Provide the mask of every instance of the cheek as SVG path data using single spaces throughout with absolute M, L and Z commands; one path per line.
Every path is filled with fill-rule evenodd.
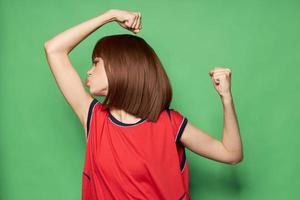
M 102 82 L 108 83 L 107 82 L 107 75 L 105 70 L 103 67 L 103 70 L 99 73 L 101 74 L 101 78 Z
M 96 74 L 97 79 L 96 77 L 97 81 L 95 82 L 98 82 L 96 83 L 102 85 L 100 86 L 107 85 L 108 83 L 108 82 L 106 74 L 104 70 L 100 70 L 96 71 L 97 76 Z

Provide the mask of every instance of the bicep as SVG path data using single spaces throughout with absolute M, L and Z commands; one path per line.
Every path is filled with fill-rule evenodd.
M 73 67 L 69 58 L 67 54 L 59 53 L 46 53 L 48 63 L 49 63 L 51 71 L 60 90 L 66 100 L 78 117 L 84 126 L 86 118 L 88 108 L 90 103 L 93 99 L 93 98 L 89 93 L 85 91 L 82 81 L 77 72 Z
M 216 161 L 226 163 L 230 163 L 233 161 L 233 157 L 226 149 L 222 142 L 209 135 L 209 134 L 202 130 L 194 126 L 189 122 L 188 122 L 181 136 L 180 141 L 182 144 L 190 150 L 197 154 Z

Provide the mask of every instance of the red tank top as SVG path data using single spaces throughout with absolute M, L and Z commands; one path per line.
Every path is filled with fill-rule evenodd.
M 115 118 L 106 107 L 94 98 L 89 107 L 87 119 L 87 131 L 88 135 L 85 158 L 82 177 L 82 200 L 144 200 L 148 199 L 155 200 L 190 200 L 189 187 L 189 175 L 188 162 L 185 152 L 185 148 L 179 140 L 187 123 L 187 118 L 177 111 L 173 109 L 167 109 L 162 111 L 157 121 L 153 122 L 143 119 L 133 124 L 124 123 Z

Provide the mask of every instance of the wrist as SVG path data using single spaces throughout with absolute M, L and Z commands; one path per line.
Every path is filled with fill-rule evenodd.
M 230 103 L 231 102 L 233 98 L 231 94 L 232 93 L 229 93 L 221 95 L 222 102 L 225 103 Z
M 116 16 L 115 11 L 117 10 L 113 9 L 111 9 L 107 11 L 103 14 L 106 16 L 107 20 L 107 22 L 115 21 L 116 20 Z

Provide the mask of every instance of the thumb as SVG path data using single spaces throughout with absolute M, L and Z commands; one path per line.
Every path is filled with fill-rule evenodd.
M 130 24 L 129 20 L 125 20 L 124 24 L 128 27 L 130 27 L 131 24 Z

